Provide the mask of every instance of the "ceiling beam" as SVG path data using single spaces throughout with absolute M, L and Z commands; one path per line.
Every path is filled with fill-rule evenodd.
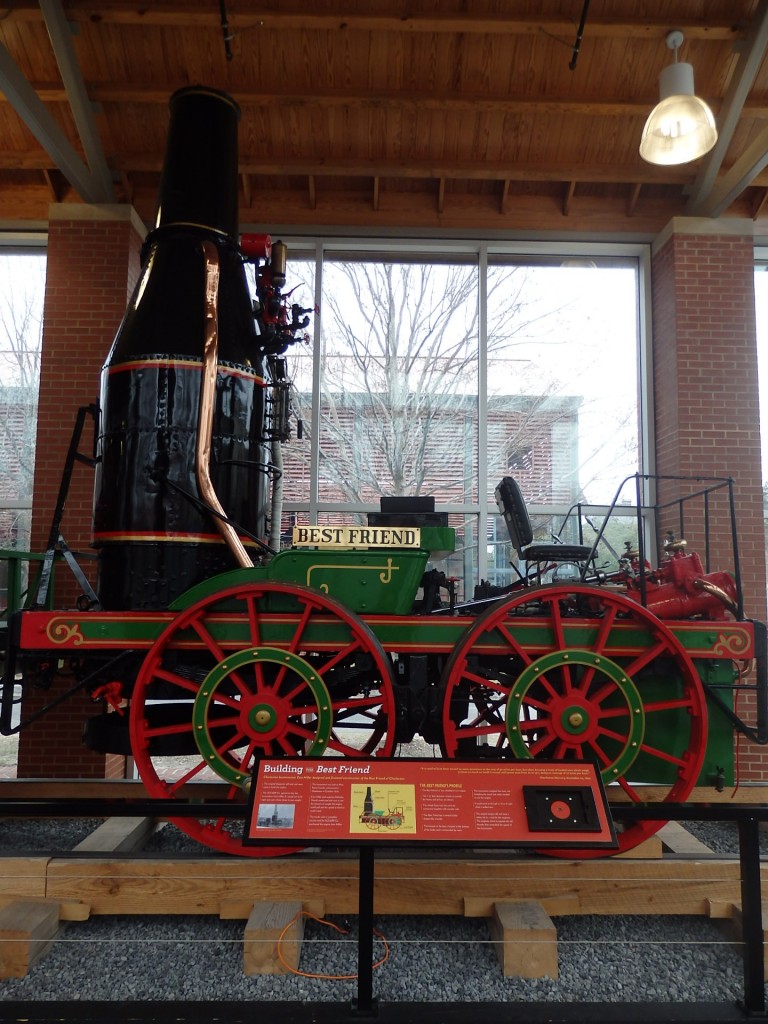
M 658 96 L 627 100 L 607 100 L 599 97 L 576 100 L 565 97 L 543 98 L 480 94 L 450 95 L 404 91 L 346 92 L 342 90 L 318 90 L 308 93 L 280 91 L 245 90 L 231 89 L 231 95 L 242 108 L 252 106 L 269 108 L 293 106 L 362 109 L 367 107 L 400 109 L 484 112 L 510 114 L 598 117 L 636 117 L 644 119 L 658 100 Z M 186 84 L 179 81 L 162 87 L 127 83 L 90 83 L 88 93 L 93 103 L 167 105 L 170 94 Z M 39 82 L 31 84 L 42 102 L 65 102 L 68 97 L 65 89 L 59 83 Z M 768 120 L 768 103 L 754 99 L 743 105 L 743 116 Z M 712 111 L 722 120 L 725 106 L 713 100 L 710 104 Z M 5 98 L 0 94 L 0 104 Z
M 506 17 L 465 14 L 382 15 L 351 12 L 342 8 L 331 12 L 317 12 L 309 2 L 304 10 L 283 11 L 267 10 L 263 4 L 244 1 L 228 13 L 229 28 L 235 35 L 246 30 L 314 30 L 352 32 L 444 33 L 526 35 L 551 35 L 568 41 L 573 37 L 574 25 L 572 20 L 543 15 L 534 17 Z M 185 7 L 163 2 L 127 4 L 122 0 L 70 0 L 66 8 L 69 20 L 109 25 L 135 25 L 184 28 L 209 27 L 220 29 L 220 15 L 217 5 L 190 4 Z M 668 20 L 631 17 L 601 17 L 590 14 L 588 34 L 591 38 L 663 39 L 671 27 Z M 738 39 L 745 34 L 743 28 L 726 17 L 716 19 L 675 17 L 675 27 L 683 31 L 686 38 L 718 41 Z M 36 0 L 16 0 L 6 16 L 11 21 L 28 21 L 40 19 Z
M 702 215 L 707 207 L 725 156 L 731 144 L 748 96 L 768 48 L 768 0 L 759 0 L 758 8 L 744 44 L 741 50 L 735 72 L 729 83 L 717 121 L 718 129 L 718 139 L 713 149 L 700 167 L 695 181 L 690 190 L 685 210 L 686 215 Z
M 377 158 L 327 159 L 309 155 L 292 157 L 274 154 L 255 157 L 240 153 L 239 173 L 276 176 L 281 178 L 287 175 L 326 177 L 373 177 L 451 179 L 593 183 L 685 186 L 693 180 L 693 171 L 689 166 L 657 167 L 640 161 L 628 165 L 578 164 L 567 162 L 538 164 L 521 161 L 490 161 L 484 162 L 443 160 L 432 162 L 421 160 L 404 161 Z M 146 153 L 142 154 L 115 154 L 110 159 L 117 171 L 158 173 L 162 167 L 162 154 Z M 40 155 L 11 153 L 0 151 L 0 169 L 20 168 L 39 169 L 47 164 Z
M 88 96 L 72 41 L 71 29 L 59 0 L 39 0 L 40 6 L 78 132 L 93 179 L 102 197 L 101 202 L 115 202 L 115 191 L 111 173 L 106 161 Z
M 0 88 L 25 124 L 49 155 L 55 167 L 59 169 L 86 203 L 99 203 L 105 201 L 103 191 L 88 168 L 74 149 L 57 123 L 49 113 L 19 69 L 4 45 L 0 42 Z
M 709 193 L 695 208 L 695 215 L 714 218 L 720 217 L 731 204 L 755 179 L 768 164 L 768 127 L 765 127 Z M 685 212 L 689 213 L 687 206 Z

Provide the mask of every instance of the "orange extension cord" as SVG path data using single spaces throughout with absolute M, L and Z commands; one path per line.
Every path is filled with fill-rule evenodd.
M 333 928 L 341 934 L 348 934 L 348 930 L 325 919 L 316 916 L 306 911 L 300 911 L 284 926 L 277 943 L 277 952 L 279 960 L 288 971 L 297 975 L 308 978 L 326 980 L 357 980 L 358 974 L 336 975 L 326 975 L 301 971 L 288 964 L 282 954 L 282 944 L 285 934 L 300 917 L 306 917 Z M 384 945 L 384 953 L 380 960 L 372 964 L 374 970 L 386 962 L 389 956 L 389 946 L 386 939 L 375 927 L 372 931 Z

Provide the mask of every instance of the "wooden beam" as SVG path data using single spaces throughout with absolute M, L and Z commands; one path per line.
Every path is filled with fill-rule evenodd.
M 642 183 L 635 183 L 631 188 L 627 203 L 626 212 L 626 217 L 633 217 L 642 186 Z
M 125 199 L 129 203 L 133 203 L 134 189 L 132 180 L 129 174 L 122 172 L 119 176 Z
M 572 200 L 575 192 L 576 185 L 576 181 L 571 181 L 566 184 L 562 207 L 563 216 L 567 217 L 570 212 Z
M 314 174 L 310 174 L 307 179 L 308 185 L 308 196 L 310 209 L 315 210 L 317 205 L 316 188 L 316 182 Z
M 612 100 L 595 96 L 578 99 L 564 96 L 532 97 L 481 93 L 446 96 L 439 92 L 419 92 L 401 90 L 375 91 L 324 90 L 307 93 L 284 90 L 257 90 L 232 88 L 231 93 L 241 107 L 288 106 L 359 109 L 369 107 L 376 109 L 430 109 L 453 112 L 498 112 L 506 114 L 601 117 L 636 117 L 644 119 L 658 100 L 658 92 L 626 100 Z M 124 83 L 89 83 L 88 90 L 92 102 L 102 104 L 139 104 L 167 106 L 169 95 L 184 85 L 180 80 L 162 86 Z M 56 82 L 35 82 L 32 87 L 44 103 L 66 103 L 66 91 Z M 768 119 L 768 103 L 754 99 L 744 104 L 741 116 L 760 120 Z M 719 113 L 721 106 L 714 97 L 709 104 L 715 115 Z M 0 93 L 0 104 L 8 101 Z
M 260 3 L 257 10 L 230 10 L 228 18 L 230 28 L 236 35 L 246 30 L 309 31 L 427 33 L 530 35 L 538 36 L 543 33 L 569 39 L 573 34 L 573 21 L 546 15 L 534 17 L 507 17 L 433 13 L 422 15 L 381 15 L 351 12 L 342 8 L 329 12 L 317 12 L 312 3 L 305 3 L 303 10 L 299 3 L 290 11 L 268 10 Z M 111 25 L 193 28 L 220 28 L 218 8 L 191 3 L 185 6 L 160 2 L 150 4 L 126 5 L 123 0 L 68 0 L 67 16 L 70 21 Z M 631 38 L 662 39 L 669 30 L 669 21 L 656 19 L 600 17 L 596 14 L 589 19 L 588 31 L 591 38 Z M 745 29 L 727 18 L 712 19 L 685 17 L 675 20 L 675 27 L 683 31 L 686 38 L 716 41 L 734 41 L 744 37 Z M 36 0 L 16 0 L 5 17 L 10 22 L 40 21 L 40 12 Z
M 154 831 L 156 824 L 153 819 L 142 817 L 128 817 L 124 818 L 109 818 L 73 848 L 78 852 L 123 853 L 133 852 L 141 848 Z
M 246 208 L 251 208 L 252 198 L 251 176 L 244 172 L 241 176 L 243 192 L 244 204 Z
M 44 168 L 42 172 L 45 182 L 50 192 L 52 202 L 56 203 L 60 202 L 64 191 L 64 180 L 63 176 L 60 172 L 53 168 L 49 169 Z
M 625 857 L 570 861 L 539 857 L 462 859 L 390 858 L 384 854 L 377 858 L 374 901 L 376 914 L 412 913 L 462 915 L 470 903 L 476 916 L 491 916 L 494 904 L 508 900 L 539 900 L 552 911 L 567 885 L 571 911 L 585 914 L 708 914 L 711 902 L 739 902 L 741 889 L 738 858 L 694 860 L 684 858 L 632 859 Z M 355 858 L 312 857 L 235 859 L 206 857 L 171 860 L 160 858 L 85 860 L 63 856 L 47 862 L 47 897 L 64 902 L 76 901 L 90 908 L 91 914 L 219 914 L 221 907 L 253 900 L 254 891 L 267 893 L 272 901 L 296 900 L 305 905 L 322 899 L 327 914 L 358 912 L 358 866 Z M 763 884 L 768 880 L 768 864 L 762 864 Z
M 509 195 L 509 191 L 511 182 L 509 178 L 507 178 L 503 181 L 503 185 L 500 200 L 499 210 L 502 215 L 506 214 Z
M 639 159 L 627 164 L 576 164 L 566 161 L 543 164 L 523 161 L 503 161 L 414 160 L 406 162 L 386 158 L 319 159 L 313 155 L 276 157 L 272 155 L 256 157 L 240 154 L 240 173 L 275 177 L 316 175 L 330 177 L 357 177 L 370 180 L 372 162 L 379 177 L 395 178 L 433 178 L 514 181 L 628 184 L 634 183 L 685 186 L 693 180 L 694 171 L 682 165 L 663 167 L 646 164 Z M 114 154 L 111 159 L 112 167 L 131 173 L 142 172 L 159 173 L 162 165 L 162 154 Z M 39 169 L 51 163 L 42 153 L 29 154 L 0 151 L 0 169 Z
M 756 221 L 762 212 L 768 198 L 768 187 L 764 187 L 753 206 L 752 219 Z
M 376 175 L 373 180 L 373 207 L 374 211 L 379 211 L 380 193 L 380 178 Z
M 438 213 L 442 214 L 444 210 L 445 192 L 445 178 L 440 176 L 438 183 L 437 208 Z

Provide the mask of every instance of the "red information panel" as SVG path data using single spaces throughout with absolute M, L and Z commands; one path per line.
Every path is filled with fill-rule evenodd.
M 616 848 L 617 842 L 598 771 L 592 764 L 530 761 L 508 762 L 470 762 L 401 759 L 364 761 L 301 758 L 261 761 L 255 778 L 243 842 L 250 845 L 300 843 L 364 844 L 368 842 L 532 846 L 594 847 Z

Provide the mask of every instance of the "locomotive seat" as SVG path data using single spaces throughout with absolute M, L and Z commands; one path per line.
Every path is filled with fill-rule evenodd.
M 510 540 L 520 559 L 536 564 L 539 575 L 543 564 L 554 563 L 558 564 L 571 563 L 581 565 L 589 561 L 593 549 L 588 545 L 555 542 L 551 543 L 533 543 L 533 528 L 527 506 L 518 483 L 513 477 L 504 476 L 495 489 L 496 503 L 505 522 Z

